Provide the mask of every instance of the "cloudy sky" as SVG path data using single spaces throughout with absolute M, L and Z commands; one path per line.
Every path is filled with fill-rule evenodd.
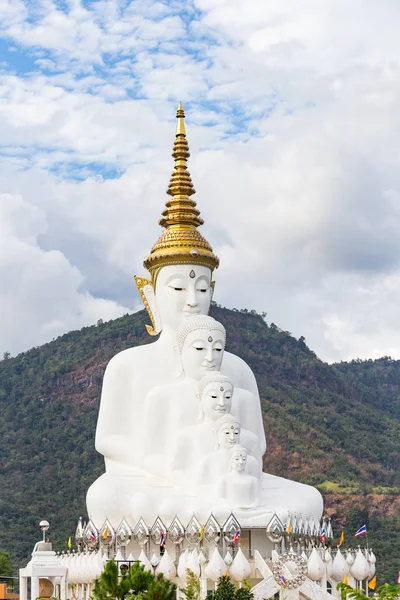
M 177 102 L 184 102 L 191 154 L 190 168 L 205 225 L 202 229 L 220 257 L 215 300 L 224 306 L 265 311 L 268 319 L 297 337 L 304 335 L 309 346 L 324 360 L 333 361 L 391 355 L 400 359 L 400 35 L 400 4 L 395 0 L 304 0 L 164 0 L 0 0 L 0 351 L 15 354 L 72 329 L 134 311 L 140 307 L 132 276 L 143 273 L 142 260 L 159 234 L 158 223 L 173 162 L 171 156 Z

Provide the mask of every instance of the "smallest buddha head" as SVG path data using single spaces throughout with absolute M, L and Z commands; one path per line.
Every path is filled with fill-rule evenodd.
M 242 446 L 238 445 L 234 446 L 233 450 L 231 451 L 230 462 L 229 467 L 230 471 L 234 471 L 238 473 L 242 473 L 246 470 L 247 456 L 247 450 Z
M 222 359 L 226 341 L 226 333 L 223 325 L 211 317 L 204 315 L 195 315 L 187 318 L 178 329 L 176 335 L 178 355 L 178 376 L 184 375 L 185 377 L 200 380 L 202 376 L 211 371 L 217 371 L 221 368 Z
M 219 418 L 215 423 L 215 427 L 217 438 L 217 448 L 225 450 L 230 450 L 240 442 L 240 438 L 241 426 L 238 418 L 230 414 L 226 414 Z
M 231 379 L 217 371 L 205 374 L 200 380 L 198 388 L 199 412 L 199 419 L 204 419 L 210 421 L 215 421 L 225 414 L 230 413 L 233 392 L 234 388 Z

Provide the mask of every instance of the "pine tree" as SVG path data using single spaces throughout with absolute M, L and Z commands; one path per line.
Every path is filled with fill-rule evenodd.
M 176 586 L 161 574 L 155 576 L 151 573 L 145 570 L 139 562 L 135 562 L 127 572 L 123 573 L 119 573 L 118 565 L 113 559 L 107 562 L 103 572 L 95 582 L 92 595 L 95 600 L 175 600 L 176 592 Z
M 199 600 L 200 596 L 200 582 L 199 578 L 195 575 L 193 571 L 187 568 L 187 583 L 185 589 L 181 590 L 183 595 L 185 596 L 186 600 Z
M 231 581 L 228 575 L 223 575 L 225 576 L 220 577 L 218 581 L 218 586 L 215 592 L 214 596 L 214 600 L 234 600 L 236 593 L 236 589 L 234 585 Z
M 235 599 L 236 600 L 253 600 L 254 596 L 254 595 L 251 591 L 250 587 L 246 586 L 243 586 L 243 587 L 236 590 Z

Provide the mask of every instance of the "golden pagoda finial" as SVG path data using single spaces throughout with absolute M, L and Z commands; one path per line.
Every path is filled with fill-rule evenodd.
M 214 254 L 210 245 L 197 229 L 204 221 L 200 216 L 200 212 L 196 207 L 196 202 L 190 198 L 195 192 L 189 171 L 187 169 L 187 160 L 190 155 L 184 121 L 185 116 L 182 104 L 180 102 L 176 116 L 178 120 L 175 140 L 172 155 L 175 161 L 175 165 L 167 192 L 172 198 L 166 202 L 166 206 L 159 223 L 165 230 L 151 250 L 150 255 L 144 260 L 144 266 L 150 271 L 154 285 L 159 269 L 163 266 L 175 264 L 198 264 L 208 267 L 212 270 L 219 266 L 219 260 Z
M 184 110 L 181 102 L 180 102 L 177 110 L 177 114 L 176 116 L 178 119 L 177 127 L 176 132 L 176 136 L 181 135 L 185 136 L 186 138 L 186 131 L 184 121 L 185 116 L 184 114 Z

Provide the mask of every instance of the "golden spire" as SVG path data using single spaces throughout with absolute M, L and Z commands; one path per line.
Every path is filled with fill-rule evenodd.
M 178 120 L 175 140 L 172 155 L 175 161 L 175 166 L 172 174 L 167 192 L 172 197 L 167 202 L 159 223 L 165 230 L 151 250 L 150 255 L 144 260 L 144 265 L 152 274 L 153 283 L 155 283 L 159 269 L 163 266 L 174 264 L 200 264 L 208 267 L 212 270 L 218 266 L 219 260 L 214 254 L 210 245 L 197 229 L 204 221 L 200 216 L 200 212 L 196 207 L 196 202 L 190 198 L 195 192 L 189 171 L 187 169 L 187 160 L 190 156 L 184 121 L 184 110 L 180 102 L 176 116 Z
M 187 169 L 187 160 L 190 156 L 189 147 L 186 138 L 186 132 L 184 122 L 184 110 L 180 102 L 176 116 L 178 120 L 175 141 L 172 154 L 175 161 L 175 167 L 171 177 L 169 186 L 166 193 L 173 197 L 166 204 L 166 208 L 162 214 L 163 215 L 159 223 L 162 227 L 187 228 L 195 228 L 203 224 L 203 220 L 199 217 L 200 211 L 196 208 L 196 201 L 189 199 L 195 192 L 189 171 Z

